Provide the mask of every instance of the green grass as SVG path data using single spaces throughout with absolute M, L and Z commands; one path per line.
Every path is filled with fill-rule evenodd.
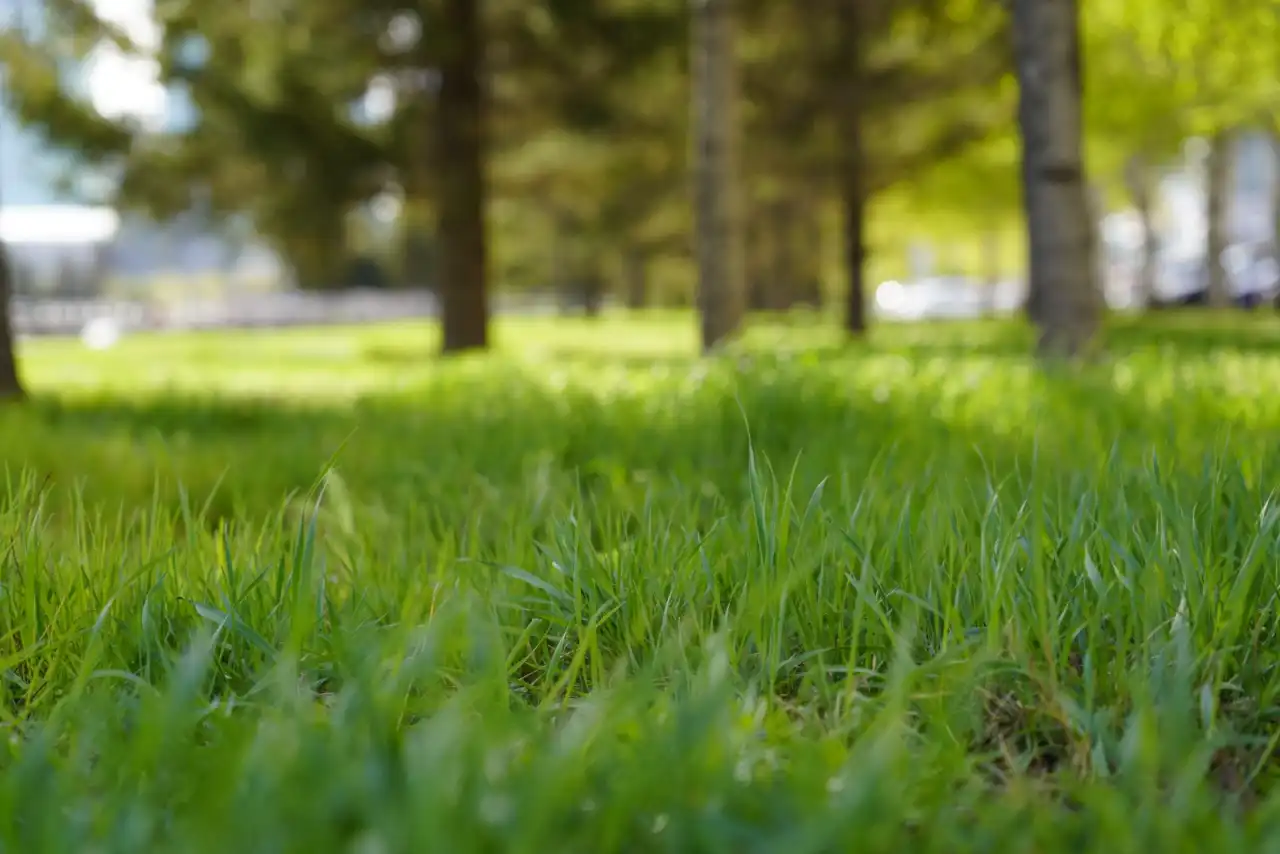
M 137 338 L 99 355 L 70 342 L 34 341 L 23 355 L 37 401 L 0 414 L 0 546 L 0 852 L 494 852 L 1182 851 L 1279 846 L 1280 578 L 1280 322 L 1268 316 L 1213 321 L 1193 316 L 1114 325 L 1110 359 L 1083 372 L 1047 376 L 1026 359 L 1027 331 L 997 323 L 884 328 L 866 345 L 842 349 L 830 329 L 760 327 L 733 353 L 709 365 L 692 361 L 693 325 L 686 319 L 510 322 L 499 329 L 499 354 L 444 363 L 429 358 L 434 334 L 416 326 Z

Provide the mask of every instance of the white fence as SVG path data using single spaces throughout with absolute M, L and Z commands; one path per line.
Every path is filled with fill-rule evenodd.
M 427 291 L 347 291 L 331 293 L 299 292 L 236 296 L 223 299 L 182 302 L 166 308 L 156 320 L 160 328 L 189 329 L 231 327 L 271 327 L 291 325 L 317 325 L 368 322 L 435 316 L 438 301 Z
M 338 293 L 297 292 L 229 296 L 223 299 L 186 301 L 165 307 L 136 301 L 110 300 L 50 300 L 14 299 L 13 309 L 14 328 L 19 335 L 56 335 L 79 334 L 88 322 L 109 317 L 123 331 L 272 327 L 357 323 L 432 317 L 438 312 L 437 299 L 426 291 L 349 291 Z M 494 300 L 494 312 L 529 315 L 554 313 L 559 307 L 554 301 L 536 295 L 499 297 Z

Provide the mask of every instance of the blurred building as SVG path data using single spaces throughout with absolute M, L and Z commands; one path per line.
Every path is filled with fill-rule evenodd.
M 140 289 L 152 288 L 171 289 L 199 285 L 203 287 L 233 291 L 245 285 L 263 286 L 280 284 L 284 279 L 283 266 L 275 253 L 251 236 L 216 227 L 195 212 L 161 223 L 137 216 L 125 216 L 103 262 L 114 282 Z
M 1234 142 L 1224 224 L 1229 255 L 1221 260 L 1228 267 L 1229 279 L 1238 296 L 1257 291 L 1260 297 L 1269 297 L 1276 287 L 1273 257 L 1278 247 L 1273 247 L 1277 212 L 1274 187 L 1280 167 L 1271 138 L 1263 132 L 1240 134 Z M 1207 196 L 1201 151 L 1190 141 L 1185 161 L 1162 176 L 1159 186 L 1155 227 L 1158 250 L 1157 297 L 1167 300 L 1186 299 L 1208 287 L 1208 247 Z M 1141 246 L 1140 238 L 1128 242 L 1132 254 Z
M 113 208 L 65 204 L 30 204 L 0 206 L 0 238 L 8 249 L 18 295 L 26 297 L 99 297 L 110 289 L 143 297 L 199 284 L 208 289 L 236 290 L 239 286 L 268 287 L 283 280 L 283 269 L 276 254 L 253 240 L 245 241 L 181 217 L 163 225 L 140 217 L 121 217 Z
M 1277 169 L 1275 149 L 1269 136 L 1263 133 L 1250 133 L 1239 136 L 1235 143 L 1225 223 L 1229 243 L 1271 242 L 1275 233 L 1275 216 L 1272 188 Z M 1161 183 L 1162 226 L 1159 240 L 1164 251 L 1173 257 L 1200 257 L 1205 253 L 1207 240 L 1206 195 L 1203 177 L 1194 163 L 1165 175 Z
M 101 292 L 103 279 L 106 274 L 109 251 L 118 231 L 119 219 L 115 211 L 109 208 L 49 204 L 45 205 L 13 205 L 0 207 L 0 238 L 6 246 L 14 277 L 15 291 L 18 296 L 91 296 Z
M 221 282 L 229 287 L 248 280 L 259 284 L 282 279 L 279 260 L 249 234 L 218 227 L 196 211 L 161 224 L 91 203 L 111 197 L 111 179 L 82 168 L 68 154 L 52 150 L 37 134 L 25 128 L 0 97 L 0 235 L 10 246 L 21 290 L 32 296 L 86 296 L 99 294 L 105 282 L 143 289 L 162 283 L 166 288 Z M 85 97 L 103 115 L 113 119 L 132 118 L 149 134 L 183 129 L 196 115 L 188 97 L 159 83 L 159 69 L 153 59 L 125 55 L 113 44 L 105 43 L 94 49 L 84 64 L 70 68 L 63 84 Z M 159 41 L 150 0 L 90 1 L 97 12 L 145 48 Z M 0 27 L 36 31 L 41 25 L 45 5 L 37 0 L 0 0 Z

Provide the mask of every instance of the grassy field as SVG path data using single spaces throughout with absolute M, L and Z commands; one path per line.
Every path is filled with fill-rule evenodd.
M 1115 324 L 1110 358 L 1084 372 L 1046 376 L 1027 359 L 1027 331 L 1001 323 L 882 328 L 869 344 L 842 348 L 830 329 L 758 327 L 734 354 L 698 364 L 688 319 L 510 322 L 499 329 L 499 354 L 442 363 L 430 357 L 434 332 L 415 326 L 137 338 L 101 354 L 64 341 L 32 341 L 23 355 L 36 402 L 0 415 L 0 695 L 0 852 L 703 852 L 1276 850 L 1280 845 L 1280 603 L 1280 318 L 1215 320 L 1192 317 Z

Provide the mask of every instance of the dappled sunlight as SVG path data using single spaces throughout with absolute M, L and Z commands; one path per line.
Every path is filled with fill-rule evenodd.
M 722 357 L 709 362 L 696 359 L 686 318 L 672 317 L 635 323 L 612 317 L 595 322 L 521 321 L 503 329 L 509 343 L 493 355 L 446 360 L 409 358 L 433 332 L 419 324 L 264 333 L 218 333 L 130 337 L 109 350 L 89 353 L 72 341 L 41 341 L 27 346 L 25 368 L 35 392 L 61 413 L 48 429 L 86 419 L 110 430 L 113 422 L 135 435 L 150 423 L 166 443 L 196 430 L 214 444 L 184 450 L 185 465 L 202 466 L 194 457 L 252 458 L 254 442 L 288 429 L 301 454 L 282 483 L 297 489 L 350 434 L 353 444 L 343 450 L 379 470 L 394 468 L 398 451 L 379 449 L 388 435 L 414 436 L 415 444 L 447 447 L 483 432 L 516 456 L 539 453 L 539 442 L 565 443 L 552 422 L 525 423 L 523 410 L 539 410 L 590 444 L 574 451 L 575 460 L 609 459 L 622 466 L 652 467 L 644 445 L 687 429 L 701 437 L 686 446 L 679 466 L 698 466 L 704 445 L 719 460 L 730 446 L 744 452 L 747 428 L 771 454 L 857 454 L 863 425 L 901 422 L 893 440 L 928 447 L 987 447 L 1005 453 L 1037 443 L 1063 451 L 1121 443 L 1136 450 L 1164 440 L 1174 423 L 1189 437 L 1221 424 L 1259 433 L 1280 422 L 1280 399 L 1264 392 L 1280 384 L 1280 352 L 1231 350 L 1205 338 L 1205 348 L 1158 344 L 1166 333 L 1161 324 L 1117 329 L 1116 339 L 1130 344 L 1073 377 L 1049 380 L 1020 347 L 1026 331 L 1009 323 L 952 323 L 878 330 L 872 344 L 838 348 L 824 329 L 758 325 Z M 1266 334 L 1267 323 L 1239 322 L 1238 336 Z M 234 422 L 247 425 L 223 448 L 217 436 Z M 386 361 L 388 352 L 407 354 L 405 363 Z M 75 470 L 75 452 L 61 468 Z

